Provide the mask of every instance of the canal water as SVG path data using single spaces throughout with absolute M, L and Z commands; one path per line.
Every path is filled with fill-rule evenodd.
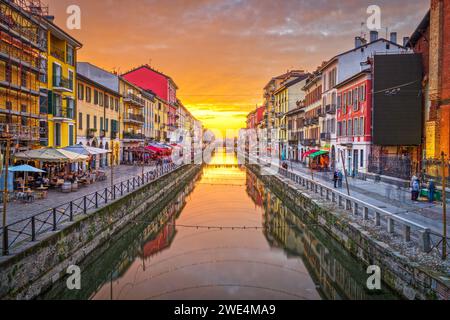
M 388 289 L 370 293 L 366 288 L 367 275 L 363 266 L 346 253 L 335 241 L 317 227 L 305 225 L 296 212 L 285 204 L 248 169 L 237 165 L 237 157 L 221 152 L 215 154 L 210 165 L 205 165 L 198 179 L 190 183 L 162 208 L 157 208 L 137 220 L 129 227 L 103 247 L 97 250 L 80 266 L 82 270 L 81 290 L 70 291 L 63 280 L 39 298 L 46 299 L 219 299 L 299 299 L 304 300 L 327 299 L 397 299 Z

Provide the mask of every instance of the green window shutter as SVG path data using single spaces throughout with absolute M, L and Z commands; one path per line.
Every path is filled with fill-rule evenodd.
M 54 104 L 53 93 L 52 91 L 48 91 L 48 114 L 53 115 L 54 115 Z

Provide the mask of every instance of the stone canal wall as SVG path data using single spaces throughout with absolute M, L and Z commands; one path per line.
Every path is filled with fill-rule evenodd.
M 102 245 L 136 218 L 155 207 L 181 184 L 185 184 L 192 180 L 201 170 L 201 166 L 187 165 L 146 185 L 132 193 L 100 209 L 94 213 L 81 217 L 71 225 L 58 232 L 53 233 L 40 242 L 35 244 L 19 254 L 0 261 L 0 299 L 31 299 L 36 297 L 47 288 L 67 274 L 67 268 L 71 265 L 80 264 L 89 254 Z
M 291 181 L 278 175 L 261 175 L 261 168 L 257 165 L 248 165 L 249 169 L 254 173 L 281 199 L 295 206 L 294 211 L 301 211 L 301 217 L 308 219 L 304 223 L 318 225 L 340 243 L 343 247 L 366 267 L 370 265 L 375 265 L 381 268 L 383 282 L 405 299 L 439 299 L 448 300 L 450 295 L 448 275 L 443 274 L 422 266 L 410 260 L 392 248 L 388 244 L 378 240 L 360 225 L 346 218 L 346 213 L 327 202 L 316 199 L 309 193 L 301 189 Z

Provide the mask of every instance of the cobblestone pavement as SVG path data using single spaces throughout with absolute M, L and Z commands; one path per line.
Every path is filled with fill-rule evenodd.
M 350 195 L 354 197 L 378 207 L 378 208 L 387 210 L 394 213 L 399 216 L 427 227 L 436 232 L 442 233 L 443 226 L 442 217 L 442 204 L 436 202 L 431 204 L 426 201 L 412 202 L 409 189 L 402 188 L 381 182 L 375 182 L 371 180 L 366 181 L 349 177 L 348 179 Z M 332 172 L 319 172 L 315 171 L 311 172 L 310 168 L 305 168 L 302 163 L 288 162 L 289 170 L 320 182 L 330 187 L 333 187 Z M 346 192 L 345 179 L 341 191 Z M 450 226 L 448 219 L 446 224 Z
M 57 190 L 48 190 L 48 199 L 36 200 L 32 203 L 25 203 L 15 200 L 8 203 L 7 212 L 7 223 L 9 224 L 28 217 L 46 210 L 82 197 L 95 192 L 104 190 L 107 187 L 111 185 L 111 172 L 108 167 L 106 170 L 107 179 L 104 181 L 99 181 L 91 185 L 81 187 L 78 191 L 69 193 L 63 193 Z M 117 183 L 135 176 L 141 175 L 142 171 L 142 166 L 121 165 L 121 166 L 114 167 L 114 182 Z M 151 171 L 155 168 L 148 166 L 144 168 L 145 172 Z

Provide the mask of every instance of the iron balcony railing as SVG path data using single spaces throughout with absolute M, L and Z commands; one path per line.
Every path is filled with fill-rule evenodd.
M 129 93 L 123 97 L 124 102 L 128 102 L 136 106 L 143 107 L 145 107 L 145 100 L 142 98 L 137 96 L 137 95 L 130 93 Z
M 145 139 L 145 135 L 140 133 L 123 132 L 123 138 L 126 139 L 139 140 L 143 140 Z
M 34 242 L 38 240 L 40 236 L 50 232 L 56 232 L 64 228 L 64 226 L 74 221 L 79 216 L 91 214 L 95 214 L 95 211 L 111 202 L 112 202 L 164 176 L 169 174 L 182 166 L 176 166 L 173 164 L 167 164 L 147 173 L 119 182 L 114 185 L 52 208 L 24 219 L 12 223 L 0 229 L 1 245 L 1 251 L 4 256 L 9 254 L 12 249 L 15 249 L 29 242 Z
M 321 133 L 320 139 L 323 141 L 330 141 L 331 139 L 331 133 L 329 132 L 325 132 Z
M 26 126 L 19 124 L 14 124 L 0 123 L 0 132 L 4 133 L 5 131 L 6 133 L 6 129 L 8 126 L 9 134 L 13 136 L 12 137 L 13 139 L 17 139 L 23 141 L 39 141 L 40 137 L 40 128 L 37 126 Z
M 330 104 L 332 105 L 327 105 L 325 108 L 325 112 L 328 114 L 335 114 L 336 112 L 336 105 L 334 104 Z
M 74 110 L 71 108 L 65 108 L 60 106 L 56 106 L 53 115 L 57 118 L 74 119 Z
M 56 47 L 52 47 L 50 53 L 52 56 L 60 60 L 61 61 L 65 62 L 65 51 L 62 49 Z
M 136 122 L 144 123 L 145 121 L 145 120 L 144 116 L 140 114 L 136 114 L 128 113 L 129 114 L 125 114 L 124 121 L 127 122 L 131 121 Z
M 63 76 L 59 76 L 53 75 L 53 89 L 56 90 L 65 90 L 72 91 L 73 89 L 73 81 L 71 81 L 67 78 Z

